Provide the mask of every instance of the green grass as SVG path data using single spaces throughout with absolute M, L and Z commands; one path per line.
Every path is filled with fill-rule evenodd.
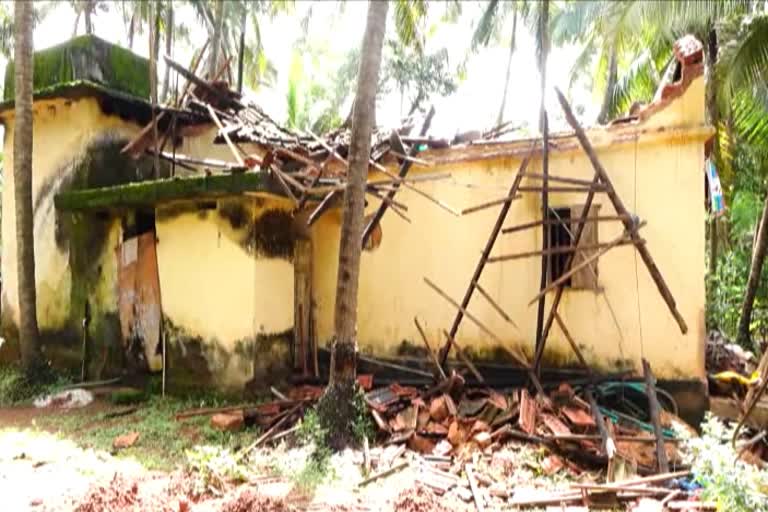
M 133 457 L 150 469 L 170 470 L 186 462 L 185 451 L 199 445 L 211 445 L 235 450 L 249 442 L 257 433 L 255 428 L 233 433 L 219 431 L 210 427 L 210 416 L 199 416 L 180 421 L 175 421 L 175 414 L 183 410 L 199 407 L 216 407 L 222 405 L 218 399 L 198 400 L 151 396 L 135 413 L 117 418 L 105 418 L 103 413 L 95 417 L 87 410 L 70 412 L 66 414 L 46 416 L 37 420 L 39 426 L 48 430 L 56 430 L 61 436 L 70 438 L 82 447 L 113 452 L 112 445 L 115 437 L 133 432 L 139 432 L 140 437 L 134 446 L 116 452 L 117 457 Z

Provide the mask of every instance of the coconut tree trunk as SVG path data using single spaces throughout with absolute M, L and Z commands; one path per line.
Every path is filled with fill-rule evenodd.
M 719 110 L 717 100 L 717 77 L 715 72 L 718 50 L 717 34 L 715 28 L 711 27 L 708 34 L 707 57 L 707 75 L 706 108 L 710 123 L 715 129 L 715 133 L 713 136 L 712 153 L 710 157 L 716 164 L 720 163 L 719 131 L 720 119 Z M 714 276 L 717 270 L 718 256 L 718 229 L 717 216 L 711 215 L 709 230 L 710 240 L 710 266 L 709 271 L 710 275 Z
M 73 28 L 72 37 L 73 38 L 77 36 L 77 34 L 81 13 L 79 9 L 76 14 L 76 17 Z
M 516 32 L 518 12 L 516 2 L 513 5 L 513 21 L 507 66 L 506 70 L 504 86 L 501 103 L 497 119 L 497 125 L 501 125 L 504 120 L 504 114 L 508 93 L 509 83 L 511 72 L 512 61 L 516 46 Z
M 92 0 L 87 0 L 84 6 L 85 29 L 87 35 L 91 35 L 93 33 L 92 16 L 93 4 Z
M 166 8 L 165 33 L 165 53 L 170 56 L 172 54 L 174 23 L 174 17 L 173 2 L 169 1 Z M 170 66 L 165 66 L 161 98 L 163 102 L 167 101 L 169 95 L 170 79 Z
M 750 271 L 741 312 L 738 330 L 738 339 L 739 343 L 744 344 L 749 343 L 751 339 L 750 334 L 750 326 L 754 302 L 766 254 L 768 251 L 768 193 L 766 193 L 766 197 L 753 250 Z
M 131 16 L 129 24 L 128 33 L 128 43 L 129 49 L 133 49 L 134 41 L 135 30 L 136 18 L 136 12 L 134 11 Z
M 22 365 L 28 372 L 35 369 L 41 358 L 36 311 L 36 296 L 32 196 L 32 160 L 33 138 L 32 100 L 33 84 L 33 3 L 21 0 L 16 0 L 14 10 L 15 42 L 15 113 L 13 155 L 14 161 L 13 172 L 16 226 L 18 291 L 20 323 L 19 331 Z
M 213 24 L 213 33 L 211 43 L 211 51 L 208 70 L 208 78 L 211 79 L 216 76 L 218 69 L 219 56 L 221 52 L 221 40 L 223 31 L 224 11 L 224 0 L 216 0 L 215 5 L 215 10 Z
M 364 197 L 370 154 L 370 139 L 374 123 L 375 103 L 388 6 L 388 2 L 369 1 L 365 34 L 363 39 L 353 115 L 347 184 L 344 194 L 336 294 L 334 325 L 335 336 L 333 342 L 329 385 L 317 409 L 322 421 L 328 429 L 330 445 L 337 450 L 354 441 L 352 430 L 352 422 L 355 412 L 353 400 L 356 389 L 356 327 L 358 284 L 364 224 Z
M 614 46 L 611 51 L 609 58 L 607 82 L 601 109 L 597 121 L 601 124 L 605 124 L 609 121 L 610 113 L 610 109 L 614 92 L 618 78 L 618 74 L 617 67 L 618 67 L 616 51 Z

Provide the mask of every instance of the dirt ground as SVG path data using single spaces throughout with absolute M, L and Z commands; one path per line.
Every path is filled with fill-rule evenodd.
M 97 402 L 76 411 L 65 411 L 19 407 L 0 409 L 0 493 L 3 511 L 97 512 L 116 511 L 223 512 L 288 511 L 303 510 L 437 512 L 449 510 L 473 510 L 474 506 L 446 496 L 439 497 L 419 485 L 410 467 L 362 488 L 356 485 L 362 478 L 360 467 L 362 453 L 350 451 L 335 455 L 330 464 L 333 474 L 311 491 L 303 490 L 291 476 L 267 471 L 245 483 L 225 486 L 222 492 L 195 497 L 193 477 L 180 466 L 171 471 L 149 470 L 133 456 L 85 447 L 77 432 L 59 432 L 50 416 L 86 415 L 92 418 L 111 408 L 108 404 Z M 283 447 L 261 451 L 258 456 L 261 460 L 301 458 L 307 456 L 298 448 Z

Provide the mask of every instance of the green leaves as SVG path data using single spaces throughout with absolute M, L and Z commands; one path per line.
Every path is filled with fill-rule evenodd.
M 424 38 L 422 31 L 422 26 L 426 18 L 427 10 L 427 5 L 425 0 L 396 0 L 394 7 L 395 25 L 398 37 L 403 46 L 412 47 L 419 52 L 423 52 Z

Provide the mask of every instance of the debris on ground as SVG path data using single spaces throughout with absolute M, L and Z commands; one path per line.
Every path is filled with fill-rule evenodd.
M 34 406 L 38 408 L 48 408 L 46 407 L 66 409 L 77 408 L 85 406 L 93 402 L 94 398 L 93 394 L 88 390 L 76 388 L 78 389 L 70 389 L 47 395 L 38 398 L 34 400 Z

